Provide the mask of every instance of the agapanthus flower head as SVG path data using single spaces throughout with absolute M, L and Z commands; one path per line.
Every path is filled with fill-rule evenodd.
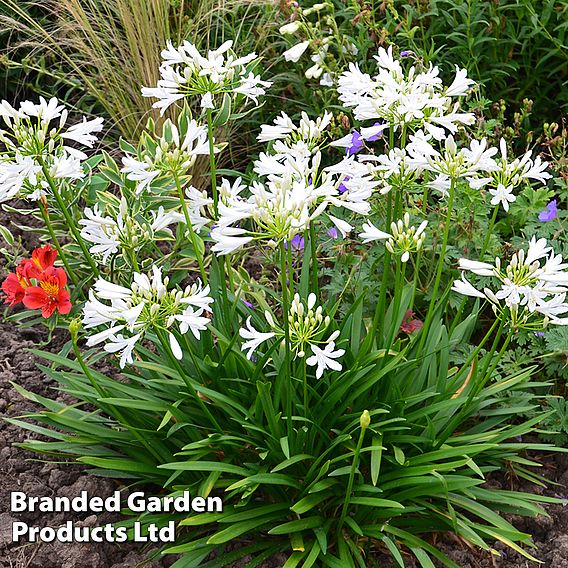
M 88 207 L 84 210 L 85 217 L 78 222 L 82 226 L 81 237 L 92 245 L 88 248 L 98 262 L 104 265 L 108 263 L 111 256 L 126 251 L 136 252 L 146 245 L 161 239 L 173 236 L 168 226 L 184 221 L 184 215 L 177 211 L 165 211 L 162 205 L 156 211 L 150 211 L 149 217 L 146 211 L 135 211 L 130 208 L 124 198 L 117 204 L 108 204 L 106 214 L 102 212 L 97 203 L 92 209 Z
M 486 139 L 479 140 L 472 140 L 469 147 L 458 148 L 453 136 L 447 136 L 444 142 L 444 149 L 440 151 L 432 145 L 432 138 L 420 131 L 416 135 L 412 135 L 407 148 L 410 158 L 408 162 L 411 167 L 419 171 L 428 170 L 438 175 L 429 185 L 445 194 L 450 187 L 452 179 L 467 178 L 472 186 L 472 176 L 476 176 L 480 172 L 486 173 L 496 171 L 497 165 L 493 157 L 497 152 L 496 148 L 487 147 Z
M 354 109 L 355 118 L 361 121 L 381 119 L 386 121 L 395 129 L 405 126 L 413 131 L 423 128 L 438 140 L 442 139 L 447 131 L 455 134 L 460 124 L 473 124 L 474 114 L 457 112 L 459 104 L 453 98 L 465 95 L 473 84 L 464 69 L 456 68 L 455 79 L 449 87 L 444 87 L 437 67 L 431 66 L 424 71 L 412 66 L 405 72 L 399 61 L 394 58 L 392 46 L 387 49 L 379 48 L 376 58 L 379 68 L 378 73 L 373 77 L 366 73 L 361 72 L 357 64 L 350 64 L 348 70 L 339 77 L 338 88 L 340 99 L 346 107 Z
M 41 309 L 43 318 L 49 318 L 56 310 L 61 314 L 68 314 L 72 307 L 69 293 L 66 289 L 67 275 L 63 269 L 54 267 L 57 251 L 48 244 L 33 251 L 31 259 L 25 259 L 16 267 L 16 271 L 8 275 L 2 284 L 2 289 L 5 303 L 12 307 L 22 302 L 27 309 Z
M 465 272 L 470 271 L 478 276 L 495 278 L 500 284 L 500 289 L 495 289 L 488 286 L 481 288 L 476 287 L 463 276 L 454 282 L 453 290 L 464 295 L 486 299 L 491 303 L 495 312 L 500 317 L 506 317 L 513 329 L 523 328 L 539 330 L 548 323 L 560 325 L 568 325 L 568 317 L 558 317 L 568 312 L 568 304 L 565 299 L 568 288 L 568 264 L 564 262 L 561 255 L 555 253 L 546 240 L 533 237 L 526 251 L 521 249 L 512 256 L 507 265 L 503 265 L 500 259 L 496 258 L 494 264 L 464 259 L 460 259 L 459 266 Z
M 390 233 L 382 231 L 369 222 L 363 225 L 363 232 L 359 235 L 365 243 L 371 242 L 377 240 L 386 240 L 385 246 L 390 253 L 400 257 L 402 263 L 407 262 L 410 258 L 410 254 L 418 251 L 422 248 L 425 238 L 425 231 L 427 224 L 426 219 L 417 227 L 410 224 L 410 217 L 409 213 L 405 213 L 402 219 L 391 223 Z
M 84 119 L 80 122 L 67 127 L 68 111 L 54 98 L 47 100 L 40 96 L 39 104 L 24 100 L 17 110 L 4 100 L 0 104 L 0 116 L 5 124 L 0 129 L 0 144 L 4 148 L 0 153 L 0 203 L 16 197 L 23 198 L 38 199 L 51 191 L 46 176 L 56 180 L 75 180 L 85 177 L 81 162 L 88 157 L 79 147 L 92 148 L 97 139 L 96 134 L 102 130 L 102 117 L 91 120 Z
M 175 48 L 170 41 L 162 52 L 162 64 L 159 69 L 161 77 L 156 87 L 142 87 L 142 96 L 159 99 L 152 106 L 159 109 L 161 116 L 174 103 L 188 97 L 201 96 L 201 107 L 207 109 L 215 109 L 220 103 L 220 99 L 224 94 L 232 95 L 241 94 L 258 104 L 258 97 L 263 95 L 272 82 L 264 81 L 250 69 L 250 64 L 259 57 L 254 53 L 238 58 L 231 49 L 233 44 L 230 40 L 225 42 L 217 49 L 208 51 L 206 56 L 202 55 L 193 44 L 186 40 Z
M 506 141 L 502 138 L 499 145 L 500 151 L 500 157 L 495 160 L 495 166 L 487 170 L 484 175 L 479 171 L 469 178 L 470 186 L 477 189 L 486 187 L 492 196 L 491 205 L 501 204 L 504 210 L 508 212 L 509 204 L 517 200 L 513 190 L 523 184 L 529 184 L 535 181 L 545 184 L 547 180 L 551 178 L 551 174 L 547 172 L 548 163 L 541 160 L 539 156 L 532 158 L 532 152 L 527 152 L 521 157 L 509 161 Z
M 120 367 L 133 362 L 133 351 L 138 341 L 143 338 L 147 330 L 164 330 L 168 335 L 172 351 L 178 360 L 184 356 L 174 333 L 176 326 L 179 333 L 183 335 L 189 331 L 198 339 L 202 331 L 206 329 L 210 319 L 203 314 L 210 311 L 213 300 L 209 295 L 209 287 L 198 282 L 183 289 L 168 289 L 169 278 L 162 275 L 162 270 L 154 265 L 151 275 L 135 272 L 129 287 L 115 284 L 101 278 L 97 280 L 89 294 L 89 298 L 83 309 L 83 323 L 86 330 L 104 326 L 102 331 L 88 337 L 87 345 L 91 346 L 105 342 L 105 351 L 120 353 Z
M 168 120 L 163 124 L 161 137 L 151 132 L 145 132 L 142 136 L 135 152 L 127 152 L 122 160 L 123 166 L 122 170 L 126 175 L 127 179 L 136 182 L 136 193 L 139 194 L 163 183 L 172 185 L 175 177 L 184 177 L 190 171 L 199 155 L 209 155 L 209 144 L 207 128 L 190 119 L 186 113 L 181 113 L 177 125 Z
M 268 125 L 266 124 L 261 125 L 261 131 L 256 140 L 261 142 L 278 141 L 274 144 L 273 153 L 277 155 L 299 153 L 304 156 L 316 151 L 324 137 L 326 130 L 330 124 L 333 115 L 325 110 L 323 115 L 312 121 L 305 112 L 302 112 L 300 120 L 297 125 L 283 110 L 280 115 L 274 119 L 273 124 Z
M 323 337 L 331 323 L 330 316 L 324 315 L 322 306 L 316 306 L 317 301 L 316 294 L 310 293 L 305 303 L 297 293 L 292 300 L 288 314 L 283 315 L 288 318 L 290 345 L 295 358 L 303 359 L 311 351 L 312 355 L 306 358 L 306 365 L 311 366 L 316 366 L 316 377 L 320 379 L 325 369 L 341 370 L 341 365 L 336 359 L 344 354 L 344 349 L 335 350 L 335 341 L 339 335 L 339 331 L 332 332 L 324 341 Z M 284 326 L 280 324 L 270 312 L 265 311 L 265 320 L 272 331 L 262 333 L 256 330 L 252 325 L 250 316 L 246 322 L 246 327 L 241 328 L 240 333 L 241 337 L 246 340 L 240 348 L 244 351 L 248 351 L 247 356 L 249 360 L 261 344 L 273 338 L 283 341 L 285 337 Z M 324 345 L 323 350 L 318 346 Z

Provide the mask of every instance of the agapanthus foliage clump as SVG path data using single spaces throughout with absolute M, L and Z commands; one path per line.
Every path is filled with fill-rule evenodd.
M 22 104 L 20 115 L 4 102 L 5 121 L 18 132 L 0 172 L 29 164 L 15 192 L 2 173 L 6 197 L 31 196 L 39 188 L 45 224 L 72 279 L 78 315 L 69 325 L 74 355 L 43 355 L 55 363 L 48 372 L 63 388 L 90 405 L 86 411 L 50 401 L 47 412 L 32 417 L 52 429 L 56 443 L 28 441 L 28 449 L 60 452 L 109 475 L 152 484 L 161 495 L 187 489 L 197 496 L 222 495 L 223 513 L 167 516 L 177 521 L 177 542 L 163 552 L 183 554 L 175 566 L 224 566 L 247 555 L 253 564 L 284 551 L 288 566 L 360 567 L 379 554 L 389 553 L 400 567 L 411 554 L 423 566 L 455 564 L 432 543 L 431 532 L 451 532 L 467 543 L 494 554 L 496 538 L 530 559 L 530 536 L 516 529 L 501 513 L 531 516 L 543 512 L 539 504 L 558 499 L 495 488 L 485 483 L 494 471 L 505 468 L 530 479 L 526 449 L 553 450 L 553 446 L 528 441 L 546 414 L 524 419 L 519 409 L 533 404 L 533 365 L 511 370 L 499 365 L 522 331 L 541 332 L 567 321 L 568 266 L 543 237 L 527 235 L 528 249 L 509 250 L 490 239 L 519 194 L 549 182 L 548 164 L 530 152 L 510 162 L 505 140 L 498 145 L 478 133 L 475 114 L 463 106 L 475 84 L 460 67 L 445 81 L 439 68 L 380 47 L 363 72 L 347 39 L 318 43 L 316 35 L 288 48 L 284 58 L 294 63 L 309 49 L 314 64 L 305 74 L 327 88 L 336 103 L 318 117 L 276 109 L 268 123 L 257 126 L 258 153 L 237 169 L 218 171 L 218 158 L 231 148 L 220 142 L 219 129 L 255 115 L 232 111 L 243 96 L 258 105 L 271 84 L 255 72 L 256 54 L 237 56 L 230 41 L 203 56 L 190 41 L 166 45 L 157 87 L 143 87 L 144 96 L 158 99 L 153 106 L 176 117 L 149 125 L 138 141 L 120 141 L 120 151 L 89 158 L 89 172 L 82 166 L 86 157 L 66 147 L 67 137 L 90 147 L 101 121 L 95 120 L 62 132 L 64 111 L 57 103 Z M 46 245 L 2 284 L 7 303 L 64 315 L 71 311 L 64 270 L 53 266 L 57 252 Z M 299 11 L 280 33 L 312 33 L 311 15 L 327 10 L 325 5 Z M 473 202 L 483 209 L 469 222 L 479 234 L 464 251 L 462 229 Z M 107 354 L 123 378 L 101 372 L 97 362 Z M 75 177 L 56 175 L 66 159 L 73 160 Z M 328 67 L 326 59 L 339 48 L 351 54 Z M 38 153 L 27 153 L 28 142 L 51 139 Z M 145 515 L 144 520 L 165 524 L 164 516 Z M 61 117 L 59 129 L 47 130 L 49 121 Z M 512 395 L 526 392 L 522 405 Z

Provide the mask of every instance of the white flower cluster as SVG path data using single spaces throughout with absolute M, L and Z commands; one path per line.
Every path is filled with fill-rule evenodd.
M 103 118 L 89 120 L 83 117 L 83 121 L 66 128 L 68 113 L 55 97 L 47 101 L 41 96 L 38 104 L 25 100 L 17 110 L 4 100 L 0 104 L 0 116 L 3 120 L 5 127 L 0 129 L 0 142 L 5 148 L 0 154 L 0 202 L 17 197 L 25 197 L 36 200 L 49 193 L 49 184 L 46 178 L 75 180 L 83 178 L 85 174 L 82 167 L 82 161 L 87 159 L 86 153 L 68 144 L 72 142 L 91 149 L 98 138 L 94 135 L 102 130 Z
M 178 212 L 172 211 L 165 211 L 161 205 L 157 211 L 150 211 L 152 219 L 143 219 L 142 214 L 134 215 L 129 212 L 126 200 L 122 198 L 117 212 L 111 210 L 112 216 L 103 214 L 97 203 L 93 209 L 87 207 L 84 211 L 85 218 L 78 222 L 82 225 L 81 236 L 88 243 L 93 243 L 89 250 L 94 257 L 100 260 L 101 264 L 106 265 L 110 256 L 125 250 L 137 251 L 145 245 L 159 239 L 161 233 L 171 237 L 171 231 L 167 228 L 173 224 L 184 221 L 184 216 Z
M 450 87 L 444 87 L 437 67 L 431 65 L 427 70 L 420 72 L 414 65 L 405 73 L 400 62 L 394 59 L 391 46 L 386 50 L 380 47 L 376 58 L 379 68 L 378 73 L 373 77 L 361 71 L 357 64 L 350 63 L 349 70 L 341 75 L 338 81 L 339 98 L 346 107 L 354 109 L 355 118 L 362 121 L 379 119 L 386 120 L 392 128 L 397 129 L 405 125 L 413 131 L 422 128 L 439 141 L 443 138 L 446 130 L 452 133 L 456 132 L 459 124 L 471 124 L 475 121 L 472 113 L 458 113 L 459 104 L 453 98 L 467 94 L 469 87 L 475 83 L 467 77 L 466 70 L 457 68 L 455 78 Z
M 135 155 L 129 152 L 122 159 L 123 166 L 122 172 L 126 173 L 127 179 L 136 182 L 136 193 L 139 194 L 164 180 L 171 183 L 173 176 L 181 176 L 191 169 L 199 155 L 209 155 L 209 146 L 207 128 L 199 125 L 195 120 L 184 120 L 182 115 L 179 128 L 168 119 L 164 123 L 161 137 L 157 140 L 146 133 L 142 136 Z
M 378 182 L 362 175 L 348 180 L 344 168 L 320 168 L 321 159 L 320 144 L 331 117 L 328 112 L 314 122 L 304 115 L 298 125 L 294 124 L 284 113 L 275 120 L 273 125 L 263 125 L 258 139 L 272 142 L 271 150 L 261 153 L 255 164 L 254 171 L 260 178 L 247 187 L 242 184 L 240 179 L 231 184 L 224 179 L 220 189 L 219 218 L 210 235 L 215 243 L 212 250 L 220 255 L 231 254 L 253 240 L 267 240 L 272 247 L 284 241 L 290 241 L 298 234 L 302 232 L 331 205 L 344 208 L 360 214 L 368 214 L 370 207 L 368 200 Z M 351 229 L 347 223 L 340 221 L 338 227 L 343 232 Z M 247 219 L 254 225 L 249 229 L 242 225 Z M 337 218 L 329 216 L 334 223 Z
M 233 41 L 226 41 L 218 49 L 208 51 L 207 56 L 201 55 L 195 46 L 187 40 L 180 45 L 175 48 L 170 41 L 161 54 L 163 62 L 160 68 L 161 78 L 155 87 L 142 87 L 142 96 L 159 99 L 152 107 L 160 109 L 161 116 L 175 102 L 191 96 L 201 96 L 201 107 L 207 109 L 216 109 L 216 98 L 226 93 L 233 94 L 241 94 L 258 104 L 258 97 L 264 95 L 271 82 L 261 80 L 259 76 L 248 70 L 247 65 L 258 58 L 255 52 L 237 59 L 231 51 Z
M 464 295 L 486 299 L 491 303 L 496 314 L 504 317 L 506 307 L 513 329 L 524 328 L 539 330 L 549 322 L 559 325 L 568 325 L 568 317 L 558 317 L 568 312 L 568 305 L 565 301 L 568 290 L 568 264 L 564 263 L 561 255 L 554 252 L 545 239 L 537 239 L 533 237 L 529 243 L 528 251 L 521 250 L 514 254 L 506 266 L 496 257 L 494 265 L 484 262 L 460 259 L 459 264 L 461 269 L 483 277 L 494 277 L 500 284 L 498 291 L 488 287 L 478 289 L 462 275 L 462 279 L 454 281 L 453 290 Z M 545 316 L 535 320 L 536 313 Z
M 410 258 L 410 254 L 418 251 L 422 248 L 425 238 L 425 229 L 428 223 L 425 219 L 418 228 L 410 225 L 410 217 L 409 213 L 405 213 L 403 219 L 391 223 L 391 233 L 387 233 L 380 230 L 370 222 L 363 224 L 363 232 L 358 235 L 366 243 L 378 240 L 386 240 L 385 246 L 390 253 L 401 257 L 401 262 L 406 263 Z
M 183 289 L 168 290 L 169 277 L 162 278 L 162 271 L 155 265 L 151 276 L 135 272 L 130 288 L 112 283 L 100 277 L 96 282 L 83 309 L 83 323 L 86 330 L 105 325 L 104 330 L 88 337 L 87 345 L 92 346 L 105 342 L 105 351 L 120 354 L 120 368 L 133 361 L 133 351 L 138 341 L 142 339 L 148 329 L 167 331 L 173 355 L 180 360 L 184 354 L 172 330 L 174 323 L 178 325 L 179 333 L 184 334 L 191 331 L 197 339 L 210 321 L 204 314 L 211 311 L 210 304 L 214 301 L 209 295 L 209 287 L 197 283 Z
M 516 187 L 529 180 L 536 180 L 544 184 L 552 177 L 546 170 L 548 163 L 541 160 L 539 156 L 532 160 L 532 152 L 528 151 L 520 158 L 515 158 L 512 162 L 508 163 L 507 147 L 505 139 L 500 139 L 500 159 L 496 160 L 495 168 L 488 170 L 489 176 L 470 180 L 470 185 L 475 188 L 488 187 L 489 192 L 492 196 L 491 205 L 501 204 L 505 211 L 509 211 L 509 204 L 515 201 L 516 197 L 513 192 Z
M 340 371 L 343 366 L 336 360 L 346 352 L 342 349 L 335 349 L 335 341 L 339 335 L 339 331 L 334 332 L 324 341 L 322 336 L 331 323 L 329 316 L 323 316 L 322 306 L 315 307 L 317 299 L 315 294 L 311 293 L 308 297 L 306 305 L 302 302 L 299 295 L 295 294 L 287 315 L 288 321 L 290 347 L 296 358 L 305 358 L 309 348 L 313 354 L 306 359 L 306 365 L 316 367 L 316 377 L 320 379 L 326 369 Z M 241 350 L 247 350 L 247 358 L 251 359 L 254 353 L 262 343 L 274 337 L 285 339 L 285 331 L 274 319 L 271 313 L 266 310 L 265 318 L 272 331 L 264 333 L 259 332 L 252 326 L 250 316 L 247 320 L 246 326 L 240 329 L 240 336 L 246 340 L 241 346 Z
M 410 157 L 409 162 L 410 166 L 419 172 L 426 170 L 437 174 L 436 178 L 427 185 L 438 190 L 445 195 L 451 185 L 451 181 L 460 178 L 467 178 L 471 186 L 474 187 L 473 179 L 480 173 L 485 174 L 498 168 L 493 156 L 497 153 L 497 148 L 488 148 L 486 139 L 472 140 L 469 147 L 463 147 L 459 149 L 452 135 L 447 136 L 444 142 L 444 148 L 440 151 L 434 147 L 432 137 L 419 130 L 415 135 L 411 136 L 407 150 Z
M 487 187 L 493 205 L 501 204 L 506 211 L 516 198 L 512 191 L 523 182 L 535 180 L 545 183 L 551 176 L 546 170 L 548 164 L 529 152 L 509 163 L 505 140 L 500 141 L 500 158 L 496 159 L 497 148 L 488 147 L 486 139 L 472 140 L 468 147 L 459 148 L 453 136 L 461 125 L 474 123 L 474 114 L 458 112 L 458 104 L 452 98 L 466 94 L 473 81 L 467 78 L 465 70 L 457 70 L 455 79 L 449 87 L 444 87 L 435 66 L 421 73 L 413 66 L 405 73 L 401 64 L 393 58 L 392 49 L 380 49 L 377 57 L 380 72 L 373 78 L 363 73 L 353 64 L 339 79 L 340 98 L 346 107 L 353 108 L 356 120 L 382 120 L 373 125 L 355 130 L 331 145 L 346 148 L 346 156 L 333 170 L 345 172 L 345 188 L 350 183 L 368 184 L 370 179 L 378 181 L 380 193 L 385 194 L 394 188 L 402 190 L 429 171 L 436 176 L 426 184 L 446 196 L 453 181 L 464 178 L 472 189 Z M 409 129 L 409 143 L 402 148 L 390 148 L 386 154 L 356 154 L 367 147 L 366 143 L 376 141 L 386 128 L 397 130 L 403 126 Z

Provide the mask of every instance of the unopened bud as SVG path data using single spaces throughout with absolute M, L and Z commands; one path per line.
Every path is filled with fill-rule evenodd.
M 369 427 L 371 420 L 371 418 L 368 410 L 364 410 L 360 418 L 360 423 L 361 429 L 365 430 Z
M 80 318 L 74 318 L 69 324 L 69 331 L 71 335 L 73 342 L 76 343 L 77 341 L 78 335 L 82 328 L 82 322 Z

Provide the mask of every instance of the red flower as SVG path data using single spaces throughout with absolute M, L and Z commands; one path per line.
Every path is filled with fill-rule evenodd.
M 64 288 L 67 282 L 67 276 L 62 268 L 47 267 L 38 279 L 38 286 L 31 286 L 25 289 L 23 300 L 23 304 L 30 309 L 41 309 L 43 318 L 49 318 L 56 309 L 62 314 L 66 314 L 70 312 L 72 306 L 70 300 L 70 295 Z
M 26 271 L 22 264 L 16 268 L 16 273 L 9 274 L 2 284 L 2 290 L 5 295 L 5 299 L 4 303 L 9 304 L 10 307 L 14 306 L 22 302 L 25 293 L 25 289 L 32 285 L 29 279 L 26 275 Z
M 57 255 L 57 250 L 52 248 L 48 243 L 44 247 L 36 248 L 32 253 L 32 258 L 22 261 L 21 265 L 25 265 L 26 275 L 31 278 L 40 278 L 42 272 L 49 268 L 53 268 Z
M 423 327 L 423 322 L 418 319 L 413 319 L 415 315 L 409 308 L 405 313 L 403 320 L 400 326 L 400 330 L 408 334 L 420 329 Z
M 2 284 L 2 290 L 5 295 L 5 302 L 11 306 L 18 305 L 21 301 L 28 309 L 41 309 L 43 317 L 49 318 L 56 309 L 62 314 L 67 314 L 72 309 L 69 292 L 64 289 L 67 282 L 67 275 L 63 269 L 53 267 L 57 256 L 57 251 L 48 244 L 33 251 L 31 259 L 24 259 L 16 269 L 15 273 L 9 274 Z

